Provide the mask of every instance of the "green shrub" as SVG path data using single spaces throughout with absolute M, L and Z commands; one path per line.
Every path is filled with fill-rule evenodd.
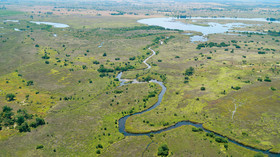
M 38 145 L 37 144 L 36 149 L 43 149 L 45 147 L 42 145 Z
M 225 139 L 221 137 L 216 137 L 215 140 L 216 142 L 221 143 L 228 143 L 227 139 Z
M 271 82 L 271 79 L 268 77 L 267 77 L 263 80 L 266 82 Z
M 200 128 L 193 127 L 192 130 L 193 132 L 197 132 L 204 131 L 202 130 L 204 129 Z
M 193 67 L 191 67 L 187 69 L 186 68 L 185 75 L 189 76 L 193 75 L 194 71 L 195 71 Z
M 211 133 L 206 133 L 206 136 L 213 137 L 211 138 L 215 137 L 215 135 L 212 131 Z
M 35 85 L 33 84 L 35 83 L 31 80 L 27 82 L 27 86 Z
M 42 125 L 46 124 L 45 123 L 44 119 L 42 118 L 36 118 L 36 122 L 37 126 Z
M 16 98 L 15 94 L 10 93 L 6 95 L 6 99 L 9 101 L 11 101 L 15 100 L 15 96 Z
M 166 144 L 162 144 L 158 149 L 158 156 L 168 156 L 169 152 L 169 149 L 167 145 Z
M 273 87 L 271 87 L 272 92 L 273 91 L 276 91 L 277 89 Z
M 24 122 L 23 124 L 18 127 L 19 132 L 30 132 L 30 128 L 27 123 L 28 122 Z
M 100 148 L 103 149 L 103 146 L 100 144 L 99 143 L 96 147 L 96 148 Z
M 96 154 L 101 154 L 101 152 L 102 151 L 98 150 L 97 149 Z

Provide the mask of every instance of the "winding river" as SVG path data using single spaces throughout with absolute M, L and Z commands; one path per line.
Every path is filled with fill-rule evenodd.
M 158 130 L 159 131 L 153 131 L 146 133 L 133 133 L 127 132 L 125 128 L 125 124 L 127 120 L 130 116 L 138 115 L 152 110 L 159 106 L 162 101 L 164 95 L 166 91 L 166 88 L 162 82 L 155 80 L 150 80 L 150 82 L 154 82 L 162 87 L 162 89 L 159 95 L 158 96 L 158 100 L 154 105 L 147 109 L 143 111 L 135 113 L 131 115 L 127 115 L 118 120 L 119 132 L 121 133 L 125 136 L 141 136 L 145 135 L 150 137 L 151 134 L 157 134 L 185 125 L 190 125 L 199 128 L 203 129 L 205 132 L 212 133 L 219 137 L 226 138 L 225 136 L 216 133 L 211 131 L 204 128 L 202 124 L 195 123 L 188 121 L 183 121 L 176 123 L 176 124 L 166 128 Z M 280 157 L 280 154 L 275 154 L 268 151 L 270 150 L 262 150 L 258 149 L 248 146 L 246 146 L 234 140 L 230 139 L 228 139 L 228 141 L 242 147 L 253 151 L 260 152 L 266 154 L 270 157 Z M 121 71 L 117 76 L 116 78 L 118 78 L 120 82 L 120 86 L 122 86 L 135 83 L 146 83 L 144 82 L 139 82 L 135 79 L 122 79 L 121 77 L 123 73 Z M 147 62 L 148 60 L 156 54 L 155 51 L 150 48 L 148 49 L 153 53 L 149 57 L 144 60 L 143 63 L 148 67 L 144 70 L 147 70 L 151 68 L 151 67 Z M 150 142 L 147 147 L 151 144 Z

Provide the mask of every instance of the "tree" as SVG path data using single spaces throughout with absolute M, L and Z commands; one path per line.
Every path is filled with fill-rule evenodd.
M 106 54 L 105 52 L 103 55 L 104 57 L 108 55 Z
M 38 145 L 37 144 L 36 149 L 41 149 L 45 147 L 42 145 Z
M 101 152 L 102 151 L 98 150 L 97 149 L 96 154 L 101 154 Z
M 44 119 L 40 118 L 36 118 L 36 122 L 37 126 L 40 125 L 44 125 L 45 123 Z
M 18 130 L 20 131 L 18 132 L 30 132 L 30 129 L 27 123 L 28 122 L 24 122 L 23 124 L 19 126 Z
M 4 112 L 9 112 L 13 110 L 11 107 L 5 106 L 2 108 L 3 113 Z
M 87 66 L 86 65 L 82 65 L 82 69 L 87 69 Z
M 16 99 L 14 99 L 16 96 L 14 94 L 10 93 L 6 95 L 6 99 L 9 101 L 12 101 Z
M 19 126 L 23 123 L 24 123 L 24 120 L 25 122 L 24 116 L 18 116 L 16 120 L 16 122 L 17 122 Z
M 225 142 L 224 146 L 227 151 L 228 149 L 228 144 L 226 143 Z
M 33 84 L 35 83 L 31 80 L 27 82 L 27 86 L 35 85 Z
M 169 149 L 167 145 L 166 144 L 162 144 L 158 149 L 158 156 L 167 156 L 169 153 Z
M 194 71 L 194 69 L 195 68 L 191 67 L 187 69 L 186 68 L 185 75 L 189 76 L 193 75 Z

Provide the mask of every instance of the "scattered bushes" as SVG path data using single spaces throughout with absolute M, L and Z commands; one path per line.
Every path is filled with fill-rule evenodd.
M 6 106 L 4 106 L 1 113 L 0 114 L 0 125 L 1 127 L 3 123 L 4 126 L 11 126 L 15 124 L 13 123 L 17 123 L 17 127 L 15 129 L 19 130 L 19 132 L 30 132 L 31 128 L 29 127 L 33 127 L 34 128 L 38 126 L 39 125 L 44 125 L 45 123 L 44 119 L 40 118 L 36 118 L 36 122 L 31 122 L 29 126 L 27 120 L 34 118 L 32 114 L 28 114 L 26 110 L 24 109 L 19 109 L 16 114 L 16 116 L 14 112 L 11 111 L 14 110 L 10 107 Z
M 104 73 L 107 72 L 114 72 L 114 70 L 112 69 L 108 69 L 103 66 L 105 65 L 100 65 L 100 69 L 99 67 L 98 72 Z
M 132 61 L 136 59 L 135 55 L 134 57 L 130 57 L 129 60 L 133 60 Z
M 193 127 L 192 130 L 194 132 L 199 132 L 204 131 L 202 130 L 204 129 L 200 128 Z
M 98 61 L 93 61 L 93 64 L 97 64 L 96 65 L 101 63 Z
M 43 57 L 42 55 L 42 59 L 49 59 L 50 58 L 46 53 Z
M 205 43 L 198 44 L 197 48 L 195 48 L 200 50 L 201 48 L 210 47 L 210 48 L 213 47 L 227 47 L 231 45 L 229 44 L 224 43 L 226 42 L 221 42 L 220 44 L 212 42 L 208 43 L 207 42 Z

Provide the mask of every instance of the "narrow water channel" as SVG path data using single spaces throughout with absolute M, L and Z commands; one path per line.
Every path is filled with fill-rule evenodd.
M 154 109 L 158 106 L 159 106 L 162 101 L 164 95 L 166 91 L 166 88 L 162 82 L 155 80 L 150 80 L 150 82 L 153 82 L 161 86 L 163 88 L 158 96 L 158 100 L 154 105 L 147 109 L 143 111 L 135 113 L 131 115 L 127 115 L 118 120 L 118 124 L 119 128 L 119 132 L 126 136 L 141 136 L 145 135 L 150 137 L 151 134 L 157 134 L 173 129 L 180 127 L 184 125 L 190 125 L 199 128 L 203 129 L 206 132 L 210 133 L 214 133 L 216 136 L 226 138 L 226 137 L 219 134 L 213 132 L 204 128 L 202 124 L 199 124 L 188 121 L 183 121 L 176 123 L 176 124 L 166 128 L 158 130 L 159 131 L 153 131 L 146 133 L 131 133 L 127 132 L 125 128 L 125 124 L 128 118 L 131 116 L 142 114 L 146 112 L 150 111 Z M 244 148 L 258 152 L 260 152 L 266 154 L 270 157 L 280 157 L 280 154 L 278 154 L 270 153 L 269 150 L 266 150 L 266 151 L 247 146 L 244 145 L 236 141 L 229 139 L 228 140 L 228 141 Z M 136 83 L 140 83 L 138 82 L 132 81 L 129 79 L 122 79 L 121 77 L 123 73 L 121 71 L 116 78 L 118 78 L 121 83 L 120 82 L 120 86 Z M 155 51 L 151 49 L 149 50 L 151 50 L 153 54 L 151 55 L 146 59 L 145 59 L 143 63 L 147 65 L 147 66 L 146 70 L 151 68 L 151 66 L 147 63 L 146 63 L 148 59 L 155 55 Z M 126 82 L 130 82 L 131 83 L 126 83 Z

